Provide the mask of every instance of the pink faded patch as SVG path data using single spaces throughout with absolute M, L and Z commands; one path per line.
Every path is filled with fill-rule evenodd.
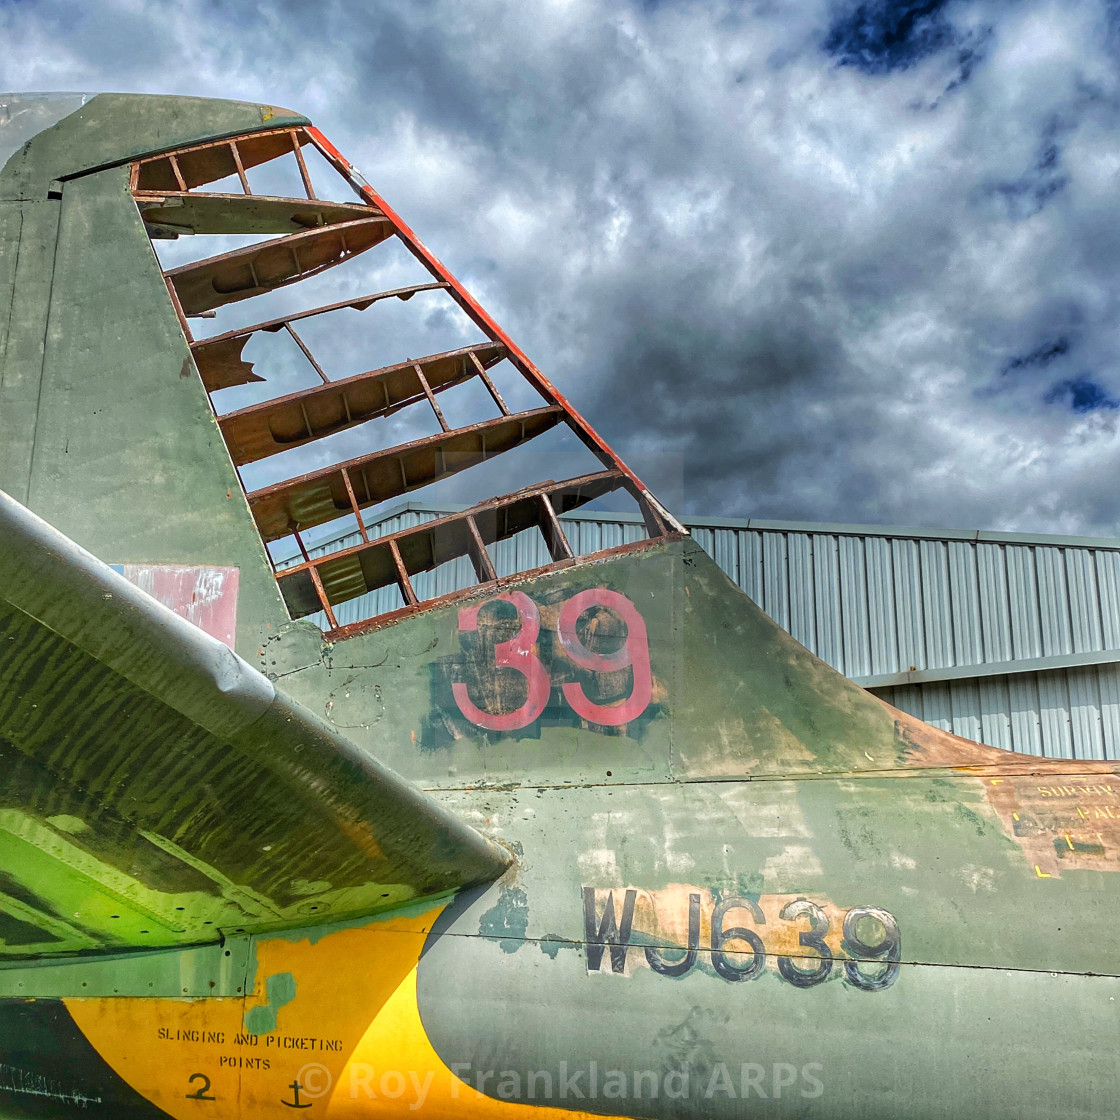
M 159 565 L 125 564 L 118 569 L 132 583 L 183 618 L 233 649 L 235 642 L 237 601 L 239 584 L 239 569 L 232 567 L 195 567 Z

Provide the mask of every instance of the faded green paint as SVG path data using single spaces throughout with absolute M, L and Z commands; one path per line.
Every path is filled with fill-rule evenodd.
M 807 651 L 736 588 L 697 544 L 684 540 L 565 572 L 563 580 L 528 581 L 524 587 L 546 604 L 601 585 L 622 593 L 638 606 L 647 624 L 654 678 L 667 699 L 650 718 L 609 737 L 583 726 L 568 706 L 559 703 L 522 734 L 447 734 L 446 723 L 457 715 L 445 679 L 459 655 L 458 605 L 434 608 L 413 621 L 350 638 L 309 664 L 303 632 L 293 633 L 293 662 L 286 661 L 287 630 L 270 643 L 261 669 L 282 678 L 284 689 L 337 724 L 345 718 L 346 734 L 400 772 L 430 788 L 467 786 L 479 782 L 526 785 L 673 782 L 684 779 L 877 771 L 902 766 L 905 744 L 887 708 Z M 337 712 L 329 699 L 341 688 L 347 695 L 347 712 L 367 712 L 367 723 Z M 381 699 L 392 695 L 391 710 Z
M 43 200 L 52 181 L 69 179 L 108 166 L 116 166 L 147 155 L 251 131 L 308 123 L 305 117 L 282 108 L 242 102 L 188 97 L 102 93 L 37 135 L 12 156 L 0 172 L 0 199 Z
M 551 1071 L 554 1087 L 551 1103 L 608 1115 L 736 1117 L 755 1116 L 859 1120 L 904 1116 L 920 1118 L 971 1117 L 1049 1120 L 1055 1116 L 1107 1118 L 1115 1114 L 1112 1054 L 1120 1037 L 1116 1011 L 1120 979 L 1050 973 L 911 965 L 887 993 L 862 993 L 837 980 L 802 993 L 771 974 L 734 986 L 695 971 L 673 983 L 644 970 L 625 980 L 587 977 L 582 957 L 561 951 L 554 961 L 505 958 L 483 940 L 445 938 L 420 971 L 420 1003 L 441 1052 L 460 1064 L 471 1084 L 478 1070 L 513 1070 L 526 1082 L 529 1070 Z M 634 1100 L 632 1071 L 655 1070 L 660 1094 Z M 626 1071 L 627 1098 L 611 1100 L 601 1090 L 608 1070 Z M 584 1071 L 576 1086 L 585 1099 L 556 1100 L 561 1072 Z M 689 1092 L 667 1099 L 664 1077 L 689 1065 Z M 762 1081 L 743 1100 L 740 1072 L 745 1062 Z M 722 1069 L 730 1074 L 734 1091 L 707 1092 Z M 775 1094 L 775 1066 L 796 1078 Z M 589 1097 L 592 1062 L 600 1080 L 597 1100 Z M 498 1066 L 494 1060 L 494 1038 L 508 1039 Z M 800 1075 L 809 1064 L 823 1091 Z
M 1116 915 L 1114 872 L 1076 870 L 1042 881 L 985 801 L 981 778 L 914 773 L 905 776 L 756 781 L 695 781 L 646 786 L 499 790 L 442 796 L 475 819 L 484 814 L 503 838 L 524 845 L 515 883 L 488 891 L 454 927 L 501 940 L 511 913 L 527 919 L 521 952 L 531 957 L 545 938 L 584 941 L 581 888 L 613 890 L 620 905 L 622 887 L 635 886 L 655 892 L 681 883 L 719 895 L 800 895 L 842 907 L 877 905 L 895 915 L 903 931 L 905 960 L 930 964 L 1120 975 L 1120 965 L 1111 931 Z M 673 945 L 670 934 L 642 928 L 652 945 Z M 478 974 L 484 987 L 500 967 L 496 958 Z
M 262 115 L 258 106 L 99 96 L 37 137 L 3 171 L 0 209 L 0 484 L 93 553 L 117 561 L 233 566 L 240 570 L 238 650 L 278 684 L 276 695 L 239 663 L 191 658 L 181 632 L 136 624 L 145 605 L 107 577 L 44 561 L 41 588 L 24 572 L 3 580 L 0 662 L 0 954 L 101 952 L 84 960 L 0 962 L 0 1064 L 54 1060 L 18 1048 L 35 999 L 127 996 L 140 1022 L 146 998 L 166 1000 L 150 1016 L 220 1014 L 199 997 L 223 997 L 250 1034 L 327 1035 L 333 1022 L 354 1049 L 370 1024 L 351 989 L 414 997 L 423 1029 L 440 1063 L 484 1070 L 693 1069 L 694 1090 L 679 1097 L 548 1100 L 554 1107 L 639 1116 L 879 1117 L 1107 1117 L 1115 1112 L 1120 968 L 1114 947 L 1120 867 L 1120 780 L 1108 765 L 1029 759 L 961 742 L 892 711 L 809 654 L 737 590 L 693 541 L 676 540 L 511 584 L 537 604 L 543 621 L 534 653 L 551 679 L 545 712 L 518 732 L 483 732 L 459 711 L 452 685 L 479 689 L 495 678 L 490 646 L 459 629 L 459 602 L 330 645 L 308 622 L 289 623 L 128 188 L 126 162 L 135 155 L 303 118 Z M 556 612 L 574 594 L 602 587 L 628 598 L 649 632 L 651 703 L 626 725 L 606 730 L 576 716 L 560 685 L 580 680 L 556 638 Z M 816 1067 L 823 1091 L 741 1099 L 709 1079 L 744 1062 L 768 1071 Z M 714 908 L 738 895 L 735 924 L 750 921 L 766 959 L 753 980 L 727 974 L 751 964 L 746 937 L 721 950 L 711 934 Z M 857 943 L 881 918 L 847 919 L 862 906 L 884 912 L 902 934 L 891 985 Z M 634 921 L 621 966 L 588 950 L 609 893 L 617 919 L 631 890 Z M 818 984 L 807 971 L 822 960 L 801 917 L 779 915 L 792 900 L 813 902 L 829 924 L 831 971 Z M 222 1105 L 249 1117 L 264 1099 L 273 1113 L 307 1055 L 293 1055 L 264 1095 Z M 164 1104 L 181 1107 L 197 1069 L 168 1049 Z M 506 861 L 463 822 L 517 853 L 516 864 L 492 883 Z M 399 939 L 427 935 L 423 956 L 399 963 Z M 142 1115 L 118 1085 L 101 1090 L 123 1115 Z M 0 1117 L 21 1115 L 22 1102 L 0 1083 Z M 694 897 L 699 917 L 693 960 L 686 953 Z M 82 1075 L 93 1085 L 96 1059 L 82 1052 Z M 517 695 L 516 669 L 494 691 Z M 488 625 L 517 629 L 491 606 Z M 257 1073 L 238 1067 L 238 1093 Z M 18 944 L 28 928 L 45 940 Z
M 213 452 L 222 445 L 197 377 L 178 378 L 190 360 L 145 233 L 127 189 L 127 161 L 138 156 L 255 129 L 305 123 L 303 117 L 275 107 L 193 98 L 100 94 L 24 144 L 0 172 L 0 409 L 4 415 L 4 439 L 0 441 L 0 487 L 44 516 L 66 522 L 69 535 L 102 557 L 205 562 L 215 553 L 238 553 L 232 563 L 244 567 L 247 599 L 239 642 L 246 651 L 255 650 L 268 623 L 283 614 L 272 579 L 252 578 L 262 570 L 263 555 L 228 457 Z M 63 201 L 47 196 L 52 183 L 66 179 Z M 91 177 L 88 172 L 111 165 L 116 169 Z
M 237 650 L 252 658 L 274 627 L 287 618 L 263 549 L 164 286 L 158 264 L 128 188 L 128 161 L 143 155 L 249 131 L 306 123 L 306 118 L 275 107 L 193 98 L 101 94 L 26 144 L 0 172 L 0 279 L 7 280 L 0 293 L 0 409 L 4 416 L 4 439 L 0 441 L 0 487 L 106 561 L 228 565 L 241 569 Z M 47 199 L 48 185 L 63 179 L 62 199 Z
M 283 607 L 242 492 L 177 321 L 154 254 L 129 192 L 127 166 L 68 181 L 64 190 L 43 376 L 40 388 L 28 507 L 100 558 L 133 562 L 224 565 L 240 568 L 238 651 L 254 655 L 271 621 L 283 618 Z
M 0 487 L 22 502 L 27 502 L 43 361 L 61 203 L 55 200 L 18 203 L 0 200 L 0 273 L 11 280 L 0 301 L 0 328 L 4 329 L 0 357 L 0 408 L 4 416 L 4 437 L 0 442 Z
M 216 943 L 182 950 L 109 954 L 63 961 L 24 962 L 17 967 L 0 967 L 0 999 L 50 999 L 80 995 L 87 998 L 118 996 L 173 999 L 186 998 L 234 997 L 243 995 L 247 980 L 251 988 L 251 939 L 247 936 L 232 936 L 222 946 Z
M 265 982 L 266 1003 L 251 1008 L 246 1011 L 244 1018 L 245 1027 L 248 1032 L 255 1035 L 266 1034 L 277 1030 L 277 1017 L 281 1009 L 296 998 L 297 991 L 296 980 L 290 972 L 270 975 Z

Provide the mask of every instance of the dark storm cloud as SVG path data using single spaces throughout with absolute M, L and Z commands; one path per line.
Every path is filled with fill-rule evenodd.
M 1024 220 L 1038 213 L 1060 191 L 1069 183 L 1069 175 L 1063 170 L 1061 162 L 1061 149 L 1051 136 L 1057 129 L 1050 129 L 1042 143 L 1037 157 L 1026 171 L 1015 179 L 991 182 L 983 188 L 1001 201 L 1006 210 L 1007 216 L 1015 220 Z
M 0 8 L 3 87 L 165 90 L 270 101 L 308 111 L 607 437 L 670 493 L 681 486 L 690 512 L 1116 533 L 1120 502 L 1101 482 L 1120 468 L 1118 389 L 1120 90 L 1115 7 L 1087 0 L 884 3 L 557 0 L 535 4 L 425 0 L 405 5 L 283 1 L 271 4 L 95 2 L 79 7 L 46 0 Z
M 1063 336 L 1054 340 L 1045 342 L 1027 354 L 1017 355 L 1009 359 L 1004 365 L 1001 372 L 1005 374 L 1031 367 L 1047 366 L 1058 358 L 1068 354 L 1070 347 L 1069 340 Z

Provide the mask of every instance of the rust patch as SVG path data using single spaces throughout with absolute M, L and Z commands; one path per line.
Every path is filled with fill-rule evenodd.
M 1120 871 L 1120 774 L 1097 774 L 1074 777 L 1013 776 L 1006 778 L 985 778 L 984 786 L 989 800 L 1035 870 L 1036 878 L 1059 878 L 1064 870 Z
M 980 778 L 987 797 L 1007 832 L 1024 853 L 1036 878 L 1059 878 L 1065 870 L 1120 871 L 1120 777 L 1115 762 L 1053 759 L 1024 755 L 975 743 L 932 727 L 892 708 L 907 763 L 913 767 L 948 767 Z

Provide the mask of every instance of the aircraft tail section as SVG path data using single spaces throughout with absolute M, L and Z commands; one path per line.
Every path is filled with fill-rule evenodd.
M 341 677 L 336 665 L 349 665 L 336 718 L 345 719 L 391 692 L 395 700 L 371 732 L 353 729 L 357 740 L 407 776 L 428 787 L 460 788 L 479 783 L 543 786 L 891 775 L 943 770 L 995 775 L 1112 772 L 1110 763 L 1052 760 L 1009 752 L 960 739 L 890 707 L 809 652 L 747 597 L 690 537 L 639 543 L 578 566 L 509 579 L 493 592 L 468 594 L 387 626 L 351 633 L 332 647 L 327 661 L 303 659 L 294 640 L 284 688 L 310 703 Z M 285 665 L 288 634 L 280 634 L 271 648 L 280 665 Z
M 9 952 L 156 944 L 359 912 L 494 878 L 506 856 L 435 802 L 478 784 L 535 787 L 898 775 L 941 770 L 1024 776 L 1110 773 L 1106 764 L 1050 762 L 965 743 L 886 707 L 804 649 L 729 582 L 645 485 L 384 199 L 307 118 L 271 106 L 101 94 L 43 107 L 19 135 L 0 133 L 0 266 L 2 347 L 0 485 L 70 539 L 61 541 L 11 499 L 0 510 L 22 542 L 6 558 L 3 743 L 12 767 L 0 834 L 18 871 L 3 892 Z M 164 614 L 72 543 L 155 584 L 206 568 L 238 590 L 222 617 L 239 659 Z M 579 530 L 578 510 L 615 503 L 636 514 L 625 532 L 609 540 Z M 335 286 L 305 295 L 332 269 L 349 270 L 348 295 Z M 443 512 L 400 507 L 404 497 L 440 497 Z M 57 898 L 40 897 L 31 880 L 57 883 Z M 480 808 L 471 821 L 484 831 L 495 822 Z

